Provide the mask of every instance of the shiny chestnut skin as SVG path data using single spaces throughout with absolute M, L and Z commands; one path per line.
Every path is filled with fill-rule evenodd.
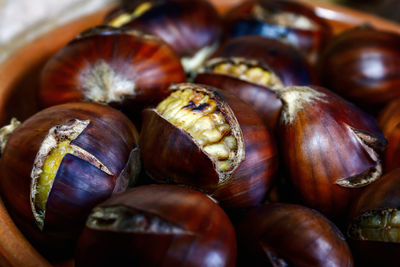
M 236 239 L 234 229 L 228 217 L 216 203 L 204 194 L 189 188 L 173 185 L 149 185 L 136 187 L 124 193 L 112 197 L 95 208 L 89 217 L 78 244 L 76 260 L 76 266 L 231 266 L 235 266 L 236 260 Z
M 0 162 L 0 184 L 1 196 L 16 224 L 36 247 L 49 258 L 57 258 L 66 256 L 71 253 L 79 232 L 83 228 L 86 217 L 94 206 L 103 201 L 115 193 L 126 189 L 130 180 L 134 179 L 140 170 L 140 163 L 138 147 L 138 134 L 136 129 L 127 117 L 117 110 L 104 105 L 85 103 L 69 103 L 48 108 L 37 113 L 21 124 L 10 136 Z M 39 216 L 40 212 L 35 201 L 39 197 L 33 192 L 37 192 L 40 179 L 33 175 L 39 170 L 44 171 L 45 165 L 39 166 L 54 150 L 54 144 L 49 154 L 43 155 L 41 151 L 52 142 L 45 142 L 51 134 L 63 131 L 60 125 L 68 126 L 77 120 L 87 122 L 84 129 L 70 144 L 74 146 L 74 152 L 68 152 L 62 158 L 47 199 L 43 217 Z
M 234 76 L 212 72 L 205 67 L 195 78 L 196 83 L 206 84 L 220 89 L 228 91 L 238 96 L 243 101 L 252 106 L 252 108 L 256 110 L 258 114 L 264 121 L 270 130 L 274 132 L 276 128 L 282 105 L 281 101 L 276 96 L 275 91 L 278 90 L 280 85 L 275 87 L 262 85 L 249 81 L 244 80 Z M 255 66 L 260 66 L 265 65 L 262 67 L 275 75 L 273 71 L 266 65 L 254 60 L 249 60 L 254 62 Z M 220 59 L 227 61 L 238 59 L 233 57 L 232 58 Z M 243 62 L 248 60 L 242 59 Z M 207 62 L 204 64 L 207 66 Z
M 239 250 L 239 266 L 349 266 L 353 266 L 353 257 L 343 235 L 335 225 L 318 212 L 303 206 L 291 204 L 274 203 L 272 204 L 267 204 L 251 209 L 244 217 L 237 227 Z
M 382 176 L 382 164 L 380 156 L 387 142 L 377 125 L 373 117 L 330 91 L 321 87 L 311 86 L 309 87 L 288 87 L 278 92 L 278 97 L 284 101 L 280 121 L 279 130 L 280 148 L 290 179 L 306 205 L 318 210 L 332 219 L 340 219 L 347 211 L 350 201 L 358 194 L 361 189 Z
M 397 233 L 396 240 L 383 240 L 389 237 L 391 231 L 398 231 L 398 224 L 393 225 L 389 222 L 396 219 L 393 212 L 397 212 L 400 208 L 400 169 L 394 169 L 386 174 L 380 179 L 369 186 L 362 193 L 353 203 L 349 217 L 348 232 L 348 239 L 354 255 L 357 264 L 361 266 L 398 266 L 398 255 L 400 251 L 400 240 Z M 370 234 L 375 231 L 375 238 L 372 239 L 363 233 L 362 237 L 359 235 L 355 235 L 353 229 L 357 229 L 358 233 L 363 229 L 368 229 L 365 223 L 360 225 L 362 215 L 367 215 L 374 214 L 379 218 L 374 221 L 384 224 L 379 227 L 370 227 Z
M 311 63 L 315 63 L 320 53 L 332 35 L 332 31 L 328 23 L 319 17 L 309 8 L 306 5 L 292 1 L 288 1 L 282 0 L 278 1 L 274 0 L 247 1 L 229 11 L 224 18 L 224 23 L 226 31 L 226 38 L 231 38 L 249 35 L 258 35 L 270 38 L 277 39 L 290 44 L 299 49 L 307 58 Z M 294 16 L 299 16 L 301 21 L 300 25 L 294 21 L 288 23 L 289 19 L 284 16 L 294 19 Z M 271 20 L 274 16 L 278 17 L 284 15 L 275 21 Z M 278 23 L 283 20 L 284 24 Z M 304 21 L 308 22 L 305 26 Z
M 43 107 L 69 102 L 78 101 L 98 102 L 120 108 L 140 110 L 140 108 L 156 103 L 163 98 L 168 95 L 168 86 L 173 82 L 180 82 L 185 81 L 186 77 L 180 62 L 179 58 L 171 48 L 157 37 L 124 28 L 115 28 L 103 26 L 90 29 L 78 36 L 63 48 L 47 62 L 41 74 L 40 81 L 40 87 L 38 95 L 39 101 Z
M 214 57 L 240 57 L 257 60 L 266 64 L 280 77 L 284 85 L 288 86 L 293 85 L 307 85 L 316 84 L 316 77 L 314 71 L 301 53 L 293 47 L 278 40 L 257 36 L 244 36 L 229 40 L 215 53 Z
M 223 207 L 231 209 L 246 207 L 259 204 L 265 197 L 272 184 L 278 165 L 278 158 L 276 144 L 273 136 L 265 126 L 261 119 L 251 107 L 229 92 L 204 85 L 186 83 L 171 86 L 171 92 L 188 88 L 200 88 L 215 97 L 220 108 L 227 114 L 231 127 L 240 136 L 239 155 L 235 156 L 235 169 L 226 176 L 222 180 L 215 164 L 212 160 L 187 132 L 177 127 L 165 119 L 154 109 L 144 109 L 143 114 L 143 125 L 139 142 L 141 149 L 144 170 L 156 181 L 183 184 L 195 187 L 209 194 L 218 201 Z
M 317 65 L 318 75 L 323 85 L 344 97 L 356 103 L 361 106 L 366 110 L 372 113 L 386 103 L 396 97 L 400 96 L 400 53 L 399 49 L 400 43 L 400 35 L 393 33 L 377 30 L 370 27 L 359 27 L 341 33 L 331 40 L 322 54 Z
M 378 124 L 388 141 L 388 145 L 384 153 L 384 168 L 386 172 L 390 171 L 397 168 L 400 168 L 400 108 L 400 99 L 398 98 L 388 103 L 385 108 L 381 112 L 377 120 Z
M 189 1 L 183 0 L 151 0 L 147 1 L 132 1 L 132 3 L 120 7 L 110 13 L 105 19 L 105 23 L 114 26 L 125 26 L 130 27 L 159 36 L 175 50 L 180 57 L 184 58 L 183 63 L 187 71 L 196 67 L 196 65 L 187 65 L 185 61 L 187 61 L 198 53 L 210 54 L 219 45 L 222 29 L 222 25 L 218 14 L 214 7 L 208 1 L 202 0 L 193 0 Z M 137 16 L 126 20 L 121 24 L 118 20 L 122 14 L 124 16 L 142 9 Z

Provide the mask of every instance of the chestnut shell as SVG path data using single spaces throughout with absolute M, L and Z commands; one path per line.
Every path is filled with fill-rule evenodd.
M 337 36 L 331 40 L 322 54 L 318 63 L 317 68 L 318 74 L 322 84 L 342 96 L 356 103 L 365 108 L 369 112 L 373 113 L 384 104 L 396 97 L 400 97 L 400 35 L 393 33 L 378 30 L 368 27 L 359 27 L 344 32 Z
M 1 195 L 13 219 L 30 241 L 43 253 L 51 259 L 65 256 L 70 253 L 80 231 L 83 227 L 87 215 L 93 206 L 106 199 L 114 193 L 124 190 L 127 186 L 123 179 L 124 171 L 128 171 L 131 162 L 133 169 L 129 170 L 135 176 L 140 169 L 139 153 L 137 148 L 138 138 L 137 130 L 127 117 L 118 111 L 104 105 L 84 103 L 68 103 L 43 110 L 31 117 L 19 126 L 9 138 L 0 162 L 0 185 Z M 63 123 L 72 119 L 89 120 L 89 124 L 83 132 L 75 139 L 71 143 L 92 154 L 110 170 L 111 175 L 104 172 L 86 161 L 71 154 L 66 154 L 59 167 L 47 201 L 43 231 L 39 230 L 33 215 L 30 202 L 31 196 L 30 190 L 32 181 L 31 173 L 36 155 L 45 137 L 53 126 Z M 133 159 L 129 161 L 131 154 Z
M 283 41 L 292 45 L 300 50 L 308 59 L 310 63 L 315 63 L 320 53 L 326 45 L 332 35 L 332 31 L 329 24 L 315 14 L 313 10 L 309 9 L 306 5 L 292 1 L 288 1 L 282 0 L 278 1 L 272 0 L 260 0 L 256 1 L 248 1 L 230 10 L 224 17 L 225 33 L 225 38 L 230 38 L 239 37 L 247 35 L 258 35 Z M 251 12 L 256 5 L 264 9 L 273 12 L 288 12 L 304 16 L 315 24 L 316 29 L 304 29 L 274 24 L 257 19 Z
M 293 85 L 307 85 L 316 84 L 316 77 L 310 65 L 302 54 L 295 48 L 278 40 L 257 36 L 244 36 L 229 40 L 212 56 L 217 57 L 240 57 L 257 60 L 269 66 L 280 78 L 284 85 L 288 86 Z
M 159 36 L 162 39 L 167 43 L 177 52 L 180 57 L 190 57 L 203 48 L 217 44 L 220 39 L 222 30 L 220 18 L 216 10 L 208 1 L 200 0 L 193 0 L 189 1 L 183 0 L 152 0 L 148 1 L 135 1 L 132 3 L 118 8 L 110 13 L 105 20 L 106 24 L 121 14 L 131 12 L 141 3 L 148 2 L 152 4 L 150 8 L 138 17 L 123 25 Z
M 353 260 L 352 255 L 343 235 L 336 226 L 317 211 L 298 205 L 278 203 L 264 205 L 251 209 L 244 217 L 237 227 L 239 247 L 240 266 L 349 266 L 353 266 Z M 287 265 L 278 265 L 282 259 Z
M 77 266 L 113 266 L 117 265 L 142 266 L 235 266 L 236 258 L 236 239 L 234 229 L 226 214 L 215 202 L 200 192 L 184 187 L 172 185 L 148 185 L 134 188 L 122 194 L 117 195 L 100 204 L 97 208 L 118 207 L 124 207 L 147 218 L 135 229 L 122 230 L 117 227 L 112 226 L 107 229 L 96 229 L 88 222 L 79 240 L 76 261 Z M 173 230 L 167 232 L 160 227 L 150 227 L 155 217 Z M 130 218 L 126 217 L 126 222 L 129 223 Z
M 74 101 L 85 101 L 107 103 L 115 107 L 138 110 L 144 107 L 158 102 L 169 94 L 167 88 L 171 83 L 185 81 L 186 77 L 179 58 L 171 48 L 157 37 L 144 34 L 130 29 L 101 26 L 90 29 L 78 36 L 63 48 L 49 60 L 42 71 L 40 79 L 40 88 L 38 94 L 39 101 L 43 107 Z M 107 90 L 104 97 L 93 89 Z M 110 93 L 114 97 L 109 97 Z
M 278 158 L 276 144 L 273 136 L 264 125 L 262 120 L 253 109 L 234 95 L 228 92 L 204 85 L 194 85 L 210 90 L 220 97 L 223 102 L 229 105 L 238 123 L 235 127 L 239 127 L 244 141 L 245 157 L 227 180 L 222 183 L 211 159 L 194 143 L 192 138 L 189 134 L 170 123 L 160 116 L 155 110 L 147 109 L 143 110 L 143 125 L 140 137 L 140 144 L 144 168 L 153 179 L 157 181 L 187 184 L 206 192 L 219 201 L 221 205 L 227 208 L 235 208 L 255 205 L 261 202 L 264 198 L 271 185 L 278 166 Z M 179 86 L 187 87 L 187 84 L 180 84 Z

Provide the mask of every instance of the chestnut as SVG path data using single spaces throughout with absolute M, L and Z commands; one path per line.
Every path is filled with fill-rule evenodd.
M 307 85 L 316 84 L 316 78 L 312 68 L 303 55 L 296 49 L 292 46 L 284 43 L 278 40 L 257 36 L 245 36 L 232 39 L 228 41 L 217 51 L 213 57 L 221 57 L 225 58 L 234 57 L 238 57 L 255 60 L 261 63 L 266 64 L 271 68 L 281 80 L 283 84 L 287 86 L 294 85 Z
M 344 32 L 331 40 L 322 54 L 317 65 L 317 71 L 322 84 L 342 96 L 354 102 L 364 108 L 371 113 L 375 113 L 378 110 L 386 103 L 396 97 L 400 97 L 400 53 L 399 49 L 400 43 L 400 35 L 395 33 L 387 32 L 364 26 L 355 28 Z
M 124 193 L 116 195 L 94 208 L 88 218 L 78 244 L 76 260 L 76 266 L 235 266 L 236 260 L 236 239 L 234 229 L 228 217 L 220 207 L 211 199 L 205 195 L 192 189 L 174 185 L 149 185 L 136 187 Z
M 239 258 L 240 266 L 349 266 L 353 266 L 353 257 L 343 235 L 335 225 L 318 212 L 303 206 L 291 204 L 275 203 L 271 204 L 266 204 L 250 210 L 244 217 L 237 227 L 239 251 Z
M 215 58 L 208 60 L 200 70 L 194 82 L 210 85 L 225 90 L 229 91 L 238 96 L 245 102 L 253 107 L 262 118 L 270 130 L 274 131 L 276 127 L 282 104 L 276 95 L 274 91 L 283 87 L 283 83 L 280 79 L 269 66 L 256 60 L 236 57 L 231 57 L 227 58 Z
M 143 125 L 140 137 L 140 144 L 144 168 L 150 177 L 156 181 L 186 184 L 199 189 L 211 195 L 225 208 L 238 208 L 256 205 L 262 201 L 270 187 L 277 169 L 278 162 L 277 149 L 274 139 L 254 110 L 231 93 L 208 86 L 199 84 L 184 83 L 170 86 L 171 95 L 165 99 L 154 109 L 144 109 L 143 114 Z
M 169 94 L 167 88 L 173 82 L 184 82 L 186 77 L 180 62 L 179 58 L 171 48 L 157 37 L 145 34 L 130 29 L 101 26 L 90 29 L 78 36 L 63 48 L 47 62 L 41 74 L 40 80 L 39 101 L 43 107 L 69 102 L 80 101 L 94 102 L 111 105 L 118 108 L 132 109 L 139 110 L 144 107 L 158 102 Z
M 314 86 L 305 87 L 292 86 L 282 89 L 277 93 L 283 104 L 279 128 L 280 146 L 285 166 L 288 170 L 291 181 L 307 206 L 317 209 L 327 216 L 340 218 L 340 215 L 346 214 L 351 199 L 359 193 L 358 188 L 364 187 L 381 177 L 382 173 L 382 165 L 380 154 L 386 145 L 386 140 L 376 124 L 373 117 L 325 88 Z
M 385 108 L 381 112 L 378 118 L 378 124 L 388 141 L 388 145 L 384 153 L 384 163 L 383 165 L 386 172 L 390 171 L 397 168 L 400 168 L 400 108 L 399 110 L 400 102 L 400 98 L 397 98 L 387 104 Z
M 319 17 L 309 8 L 304 4 L 292 1 L 282 0 L 255 0 L 247 1 L 229 11 L 224 18 L 224 23 L 226 31 L 226 38 L 232 38 L 247 35 L 258 35 L 279 40 L 292 45 L 300 50 L 308 59 L 311 63 L 315 63 L 318 56 L 332 35 L 332 30 L 328 23 Z
M 49 257 L 56 258 L 66 255 L 71 249 L 84 225 L 87 216 L 92 208 L 115 193 L 124 191 L 130 183 L 134 181 L 140 170 L 140 154 L 137 146 L 138 140 L 137 130 L 127 117 L 120 112 L 108 106 L 86 103 L 69 103 L 48 108 L 37 113 L 17 127 L 9 138 L 0 162 L 0 185 L 1 195 L 12 217 L 18 226 L 33 244 Z
M 159 36 L 175 50 L 181 58 L 185 70 L 189 72 L 197 68 L 219 45 L 222 29 L 221 21 L 217 12 L 213 6 L 208 1 L 202 0 L 149 0 L 147 1 L 133 1 L 114 10 L 106 17 L 105 23 L 115 27 L 125 26 L 130 27 Z
M 349 217 L 349 222 L 347 234 L 350 239 L 350 244 L 355 254 L 356 264 L 358 262 L 364 266 L 398 266 L 398 260 L 397 256 L 400 251 L 400 242 L 399 223 L 400 213 L 399 209 L 400 205 L 400 169 L 396 169 L 384 175 L 381 179 L 371 184 L 354 202 Z

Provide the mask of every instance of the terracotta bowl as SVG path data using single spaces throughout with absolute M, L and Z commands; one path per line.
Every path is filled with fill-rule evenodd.
M 8 57 L 0 66 L 0 125 L 6 125 L 13 116 L 23 120 L 38 111 L 38 106 L 35 97 L 35 93 L 38 86 L 38 75 L 46 60 L 68 42 L 81 31 L 92 26 L 100 24 L 104 16 L 112 7 L 108 7 L 97 13 L 84 17 L 53 30 L 21 48 Z M 49 262 L 40 255 L 28 242 L 14 224 L 0 200 L 0 266 L 50 266 Z M 360 24 L 367 23 L 371 24 L 377 28 L 400 33 L 400 25 L 361 12 L 330 4 L 302 0 L 308 5 L 314 9 L 317 15 L 329 21 L 336 33 Z M 220 12 L 224 13 L 229 8 L 244 0 L 208 0 L 215 4 Z M 73 266 L 73 262 L 72 261 L 61 264 L 65 266 Z

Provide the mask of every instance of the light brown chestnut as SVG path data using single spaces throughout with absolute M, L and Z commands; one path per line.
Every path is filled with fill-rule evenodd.
M 211 195 L 225 207 L 231 208 L 251 206 L 260 203 L 264 198 L 272 183 L 277 167 L 277 151 L 274 139 L 254 110 L 235 96 L 226 91 L 219 90 L 205 85 L 187 83 L 170 86 L 171 95 L 165 99 L 154 109 L 146 109 L 143 113 L 143 126 L 140 137 L 140 144 L 145 171 L 154 179 L 161 182 L 183 183 L 198 188 Z
M 382 163 L 380 155 L 386 144 L 386 140 L 376 124 L 374 118 L 350 103 L 326 89 L 314 86 L 306 87 L 293 87 L 283 88 L 278 94 L 283 103 L 279 129 L 280 146 L 282 155 L 291 180 L 294 185 L 307 205 L 318 210 L 331 217 L 345 214 L 351 200 L 358 192 L 357 188 L 365 187 L 382 176 Z

